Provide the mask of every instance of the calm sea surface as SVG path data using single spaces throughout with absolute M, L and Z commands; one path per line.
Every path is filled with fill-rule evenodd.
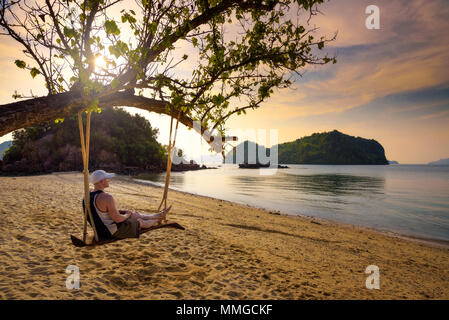
M 310 216 L 414 236 L 444 240 L 449 240 L 449 166 L 405 165 L 375 166 L 294 165 L 289 165 L 290 169 L 278 169 L 274 175 L 260 175 L 261 169 L 240 169 L 235 165 L 226 164 L 216 169 L 182 172 L 172 172 L 170 186 L 174 189 L 273 210 L 278 210 L 289 214 Z M 144 178 L 158 184 L 164 184 L 165 174 L 156 174 Z

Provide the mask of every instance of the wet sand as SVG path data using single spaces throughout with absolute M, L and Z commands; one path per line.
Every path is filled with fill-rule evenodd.
M 82 175 L 78 173 L 59 173 L 48 175 L 25 177 L 0 177 L 0 299 L 7 299 L 431 299 L 449 299 L 449 249 L 443 246 L 409 240 L 357 227 L 320 220 L 274 214 L 269 211 L 171 190 L 168 202 L 174 206 L 167 217 L 182 224 L 187 230 L 159 229 L 142 235 L 140 239 L 127 239 L 95 248 L 77 248 L 71 245 L 70 234 L 82 232 L 81 199 L 83 195 Z M 107 191 L 113 195 L 119 208 L 137 210 L 146 213 L 154 212 L 162 196 L 163 189 L 135 182 L 124 176 L 118 176 Z M 380 271 L 380 290 L 368 290 L 365 286 L 366 277 L 365 270 L 369 265 L 377 265 Z M 80 268 L 80 289 L 66 289 L 66 269 L 70 264 Z

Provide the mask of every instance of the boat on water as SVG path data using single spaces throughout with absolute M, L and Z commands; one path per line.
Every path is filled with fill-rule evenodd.
M 270 163 L 266 164 L 262 164 L 258 163 L 252 164 L 245 163 L 241 164 L 237 164 L 239 165 L 239 168 L 252 169 L 265 168 L 270 167 Z M 278 168 L 288 168 L 288 166 L 286 166 L 278 165 Z
M 257 163 L 253 164 L 243 163 L 244 164 L 239 164 L 239 168 L 256 169 L 261 168 L 268 167 L 270 166 L 269 162 L 268 164 L 263 164 Z

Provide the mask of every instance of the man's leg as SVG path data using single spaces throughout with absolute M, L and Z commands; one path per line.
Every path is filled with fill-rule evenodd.
M 142 214 L 138 212 L 134 211 L 132 212 L 132 216 L 136 218 L 136 219 L 149 220 L 165 220 L 166 214 L 171 208 L 171 206 L 166 209 L 165 209 L 160 212 L 153 214 Z
M 156 225 L 160 223 L 164 220 L 166 220 L 166 214 L 171 208 L 171 206 L 166 209 L 165 209 L 158 213 L 150 215 L 141 214 L 137 212 L 133 212 L 132 215 L 133 216 L 139 221 L 139 224 L 141 229 L 145 229 Z
M 146 220 L 160 220 L 161 217 L 166 215 L 162 212 L 161 212 L 154 214 L 142 214 L 138 212 L 132 212 L 132 214 L 131 216 L 137 219 Z
M 138 219 L 139 223 L 141 229 L 144 229 L 149 228 L 158 224 L 159 224 L 161 220 L 150 220 Z

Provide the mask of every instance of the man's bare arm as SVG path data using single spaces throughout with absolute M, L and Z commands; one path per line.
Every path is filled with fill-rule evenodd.
M 115 202 L 112 196 L 111 195 L 107 195 L 107 197 L 105 197 L 107 207 L 107 211 L 113 221 L 117 223 L 122 222 L 128 219 L 131 214 L 131 212 L 127 212 L 126 214 L 120 214 L 116 207 Z

